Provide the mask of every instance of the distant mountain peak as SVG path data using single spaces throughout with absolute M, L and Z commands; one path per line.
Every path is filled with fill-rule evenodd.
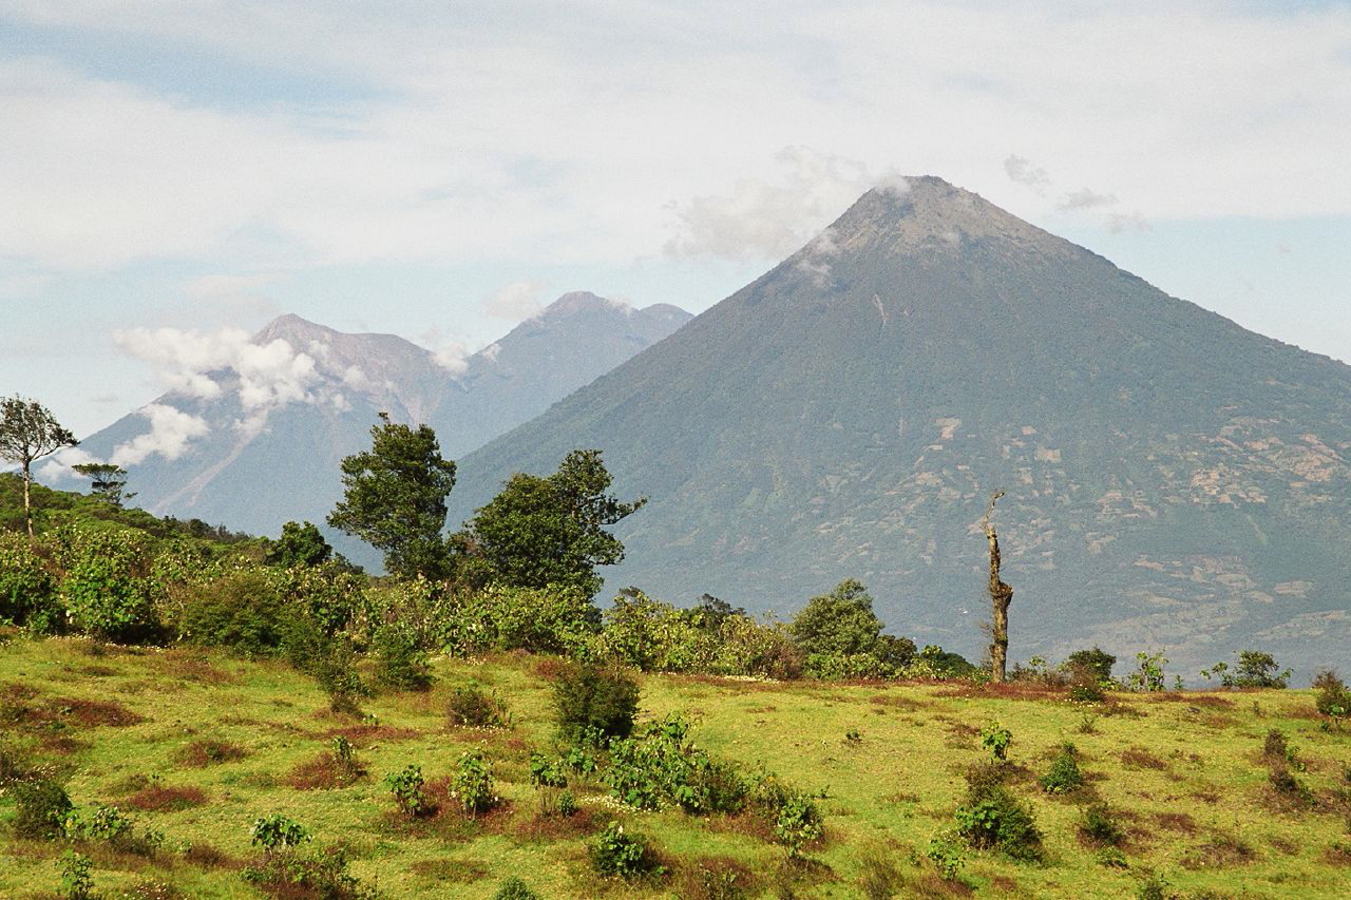
M 563 294 L 541 312 L 540 316 L 555 316 L 595 310 L 615 310 L 632 312 L 633 307 L 625 302 L 604 298 L 588 291 L 574 291 Z
M 310 341 L 325 341 L 339 332 L 325 326 L 307 320 L 293 313 L 287 313 L 274 319 L 253 336 L 254 343 L 265 344 L 278 339 L 286 340 L 295 347 L 304 348 Z

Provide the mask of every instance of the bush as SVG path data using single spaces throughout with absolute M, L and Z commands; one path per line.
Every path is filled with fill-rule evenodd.
M 556 586 L 533 588 L 492 584 L 479 590 L 456 592 L 437 602 L 438 616 L 432 628 L 437 643 L 449 653 L 462 656 L 492 651 L 524 650 L 534 653 L 548 653 L 580 658 L 590 655 L 592 643 L 600 630 L 601 613 L 581 589 Z
M 92 860 L 83 854 L 67 849 L 60 859 L 61 865 L 61 878 L 57 893 L 66 900 L 91 900 L 95 896 L 93 879 L 91 874 Z
M 184 593 L 183 607 L 177 622 L 178 637 L 182 640 L 202 645 L 224 647 L 234 652 L 250 656 L 274 655 L 280 649 L 287 632 L 281 600 L 263 572 L 246 570 L 229 574 L 206 584 L 190 586 Z
M 425 783 L 420 766 L 411 763 L 403 769 L 386 775 L 382 782 L 394 796 L 397 807 L 407 818 L 417 818 L 431 811 L 431 806 L 423 790 Z
M 1079 834 L 1087 841 L 1095 845 L 1118 846 L 1124 838 L 1124 833 L 1117 821 L 1114 813 L 1108 806 L 1101 804 L 1092 804 L 1083 809 L 1079 826 Z
M 645 671 L 667 671 L 676 672 L 706 669 L 714 651 L 709 632 L 698 627 L 686 613 L 669 604 L 651 598 L 637 588 L 628 588 L 618 594 L 604 614 L 600 645 L 601 655 Z
M 489 693 L 476 684 L 453 689 L 448 702 L 447 713 L 450 725 L 458 727 L 500 728 L 510 726 L 510 713 L 495 691 Z
M 57 530 L 58 558 L 65 571 L 59 585 L 60 597 L 70 619 L 78 629 L 100 639 L 127 643 L 156 637 L 160 630 L 153 603 L 159 585 L 149 574 L 151 562 L 146 539 L 129 531 L 98 531 L 77 526 L 63 526 Z
M 638 707 L 639 687 L 635 680 L 621 670 L 578 664 L 565 669 L 554 683 L 554 705 L 560 732 L 566 741 L 575 742 L 599 737 L 602 741 L 628 737 L 632 732 Z
M 873 611 L 873 600 L 862 583 L 847 578 L 830 593 L 811 598 L 803 609 L 793 618 L 789 631 L 806 657 L 805 671 L 814 677 L 827 678 L 852 677 L 883 678 L 897 677 L 915 658 L 915 645 L 909 639 L 881 634 L 883 624 Z
M 492 900 L 542 900 L 541 896 L 530 888 L 522 879 L 513 876 L 502 883 Z
M 745 615 L 728 615 L 718 622 L 717 633 L 710 670 L 714 674 L 751 676 L 781 680 L 793 680 L 801 677 L 804 667 L 805 657 L 783 625 L 776 623 L 762 624 Z
M 690 726 L 677 714 L 648 726 L 636 736 L 611 742 L 611 765 L 605 774 L 615 797 L 629 805 L 644 809 L 655 809 L 675 805 L 690 813 L 737 812 L 743 807 L 747 793 L 745 782 L 730 764 L 713 761 L 706 752 L 685 740 Z
M 1047 773 L 1038 782 L 1047 793 L 1058 794 L 1067 793 L 1083 786 L 1084 780 L 1077 762 L 1077 751 L 1073 744 L 1067 743 L 1063 745 L 1062 752 L 1056 757 Z
M 27 537 L 16 533 L 0 532 L 0 623 L 7 621 L 17 625 L 22 625 L 37 633 L 51 633 L 59 630 L 62 624 L 62 612 L 57 596 L 55 580 Z
M 955 816 L 958 832 L 976 849 L 994 849 L 1015 860 L 1034 861 L 1041 858 L 1041 833 L 1037 828 L 1031 811 L 1001 785 L 992 785 L 969 790 L 966 803 L 958 807 Z
M 74 807 L 65 789 L 57 782 L 45 778 L 17 782 L 9 790 L 17 810 L 13 824 L 15 834 L 19 837 L 33 839 L 53 839 L 63 835 L 67 818 Z
M 308 831 L 299 823 L 280 813 L 273 813 L 255 820 L 250 829 L 251 845 L 262 847 L 265 853 L 270 855 L 294 848 L 311 839 Z
M 1072 678 L 1079 673 L 1086 675 L 1096 684 L 1111 682 L 1111 673 L 1117 658 L 1095 646 L 1090 650 L 1081 650 L 1070 654 L 1066 659 L 1062 667 Z
M 380 894 L 373 889 L 362 885 L 349 871 L 346 851 L 339 847 L 329 847 L 317 852 L 302 854 L 293 850 L 271 854 L 266 858 L 262 868 L 246 868 L 243 873 L 245 879 L 263 885 L 272 896 L 319 898 L 323 900 L 380 900 Z
M 428 662 L 428 654 L 419 646 L 416 636 L 410 631 L 395 624 L 386 624 L 375 631 L 372 646 L 376 659 L 376 679 L 384 686 L 398 690 L 425 690 L 431 685 L 433 678 Z
M 67 835 L 79 839 L 104 842 L 118 851 L 146 857 L 152 857 L 162 844 L 165 836 L 160 832 L 148 827 L 138 832 L 134 820 L 124 814 L 115 806 L 97 805 L 89 819 L 82 819 L 73 811 L 66 816 L 65 829 Z
M 823 817 L 813 801 L 808 795 L 785 784 L 774 775 L 765 773 L 758 780 L 751 792 L 750 799 L 752 805 L 759 815 L 773 830 L 776 840 L 787 848 L 789 857 L 795 859 L 799 857 L 803 848 L 819 840 L 824 834 Z
M 613 821 L 597 836 L 588 849 L 592 865 L 599 874 L 628 879 L 651 873 L 659 873 L 661 868 L 657 863 L 645 837 L 636 833 L 626 833 L 622 825 Z
M 451 796 L 459 802 L 465 811 L 472 818 L 494 807 L 500 802 L 500 798 L 494 794 L 491 771 L 479 750 L 463 752 L 452 786 Z
M 933 836 L 925 855 L 935 866 L 944 880 L 951 881 L 957 879 L 965 863 L 961 848 L 954 839 L 950 831 Z
M 1344 718 L 1351 714 L 1351 692 L 1333 670 L 1324 669 L 1317 671 L 1312 685 L 1316 692 L 1315 704 L 1318 712 L 1334 719 Z

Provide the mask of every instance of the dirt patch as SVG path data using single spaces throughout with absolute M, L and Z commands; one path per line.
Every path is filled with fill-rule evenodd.
M 243 866 L 242 862 L 231 857 L 223 851 L 209 843 L 194 843 L 184 852 L 184 859 L 189 863 L 199 868 L 208 869 L 237 869 Z
M 411 729 L 369 724 L 362 724 L 334 728 L 324 733 L 323 737 L 330 739 L 341 736 L 347 739 L 356 747 L 365 748 L 378 741 L 400 741 L 413 739 L 419 736 L 419 732 Z
M 714 857 L 701 857 L 686 861 L 680 867 L 676 895 L 685 900 L 717 900 L 732 896 L 756 896 L 761 886 L 752 869 L 731 857 Z
M 1256 857 L 1255 851 L 1243 841 L 1231 835 L 1221 833 L 1217 833 L 1208 840 L 1190 849 L 1180 862 L 1183 867 L 1190 870 L 1230 868 L 1252 862 Z
M 127 798 L 127 804 L 138 810 L 147 811 L 180 811 L 203 805 L 207 802 L 206 794 L 199 788 L 190 786 L 182 787 L 174 787 L 155 785 L 143 789 Z
M 230 742 L 219 740 L 196 740 L 180 749 L 176 755 L 180 763 L 187 766 L 199 768 L 240 760 L 249 754 L 244 748 Z
M 1152 814 L 1152 817 L 1159 827 L 1166 830 L 1188 834 L 1194 834 L 1198 828 L 1190 814 L 1175 812 L 1160 812 Z
M 535 842 L 548 842 L 575 838 L 593 831 L 598 827 L 597 818 L 592 810 L 582 807 L 569 816 L 555 815 L 536 815 L 532 817 L 519 817 L 512 825 L 513 832 L 520 839 Z
M 179 680 L 208 685 L 222 685 L 238 683 L 237 677 L 221 668 L 200 651 L 178 648 L 174 648 L 156 656 L 154 660 L 155 667 L 165 674 Z
M 1338 842 L 1333 844 L 1324 852 L 1323 859 L 1326 863 L 1333 866 L 1344 867 L 1351 866 L 1351 843 L 1346 843 Z
M 905 710 L 917 710 L 928 706 L 907 696 L 888 694 L 878 694 L 869 698 L 870 704 Z

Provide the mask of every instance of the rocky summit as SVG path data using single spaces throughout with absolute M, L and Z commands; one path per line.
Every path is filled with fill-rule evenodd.
M 988 608 L 981 518 L 993 491 L 1006 491 L 995 512 L 1011 586 L 1012 657 L 1053 656 L 1094 643 L 1120 655 L 1161 648 L 1185 672 L 1253 646 L 1305 669 L 1337 661 L 1351 625 L 1351 367 L 1245 330 L 935 177 L 919 177 L 900 189 L 873 189 L 802 249 L 659 344 L 462 460 L 453 502 L 459 515 L 482 503 L 514 471 L 548 472 L 574 447 L 601 447 L 621 495 L 646 494 L 651 502 L 618 527 L 629 553 L 610 585 L 636 584 L 664 599 L 686 603 L 705 591 L 753 609 L 789 611 L 847 576 L 866 581 L 893 630 L 980 657 Z

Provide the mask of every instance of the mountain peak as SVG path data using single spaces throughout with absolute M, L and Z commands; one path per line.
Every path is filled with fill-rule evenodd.
M 626 303 L 601 297 L 588 291 L 572 291 L 564 294 L 554 301 L 541 312 L 541 316 L 563 315 L 585 311 L 601 311 L 610 310 L 631 311 L 632 307 Z
M 976 193 L 957 187 L 936 175 L 905 177 L 898 185 L 879 186 L 866 192 L 821 236 L 838 248 L 860 249 L 867 247 L 900 251 L 917 249 L 958 251 L 967 242 L 995 239 L 1042 251 L 1062 253 L 1074 246 L 1026 222 L 989 202 Z
M 337 333 L 333 329 L 307 320 L 293 313 L 287 313 L 276 318 L 254 335 L 254 343 L 265 344 L 278 339 L 286 340 L 296 347 L 306 347 L 310 341 L 324 340 Z

